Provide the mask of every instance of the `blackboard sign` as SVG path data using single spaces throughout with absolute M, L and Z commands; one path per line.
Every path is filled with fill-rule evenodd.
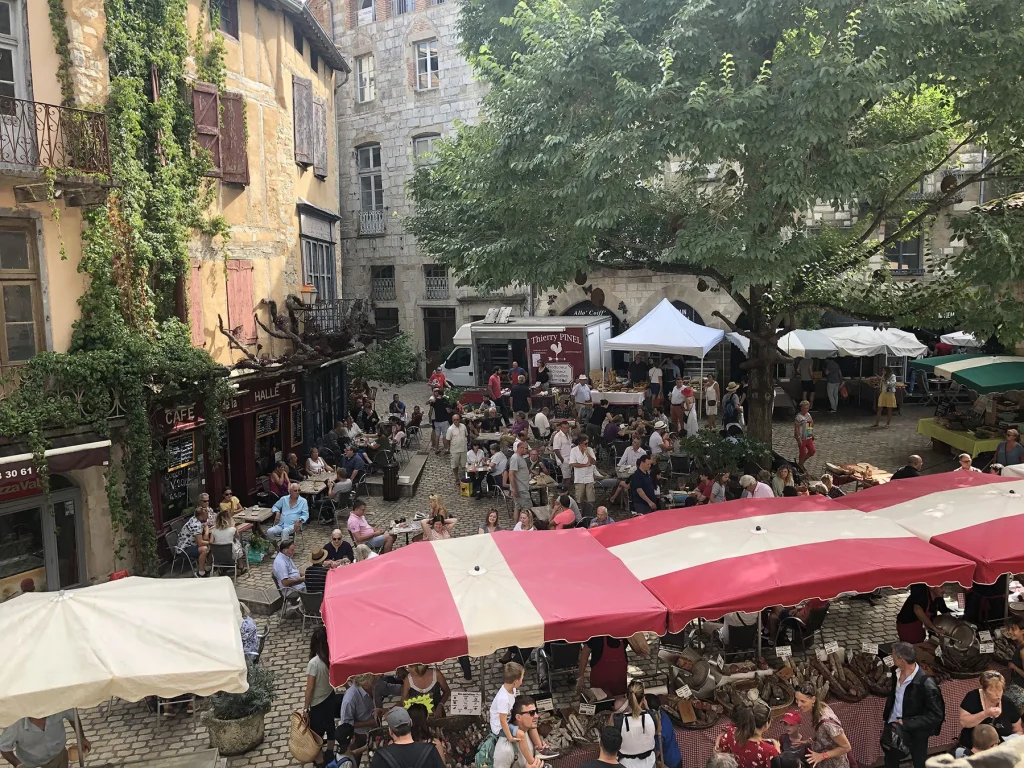
M 195 462 L 195 436 L 193 431 L 179 437 L 168 439 L 166 450 L 168 458 L 168 470 L 173 471 L 190 465 Z
M 302 402 L 296 402 L 291 404 L 291 408 L 290 412 L 291 418 L 291 441 L 290 445 L 294 447 L 301 444 L 303 439 L 302 410 Z
M 279 422 L 280 414 L 280 410 L 276 408 L 258 413 L 256 417 L 256 436 L 260 437 L 277 433 L 280 428 Z

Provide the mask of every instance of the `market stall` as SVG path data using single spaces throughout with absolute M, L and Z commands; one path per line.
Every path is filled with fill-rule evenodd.
M 481 657 L 507 646 L 531 648 L 552 640 L 583 641 L 600 634 L 626 638 L 640 631 L 665 632 L 666 610 L 629 572 L 624 565 L 583 530 L 565 530 L 534 536 L 506 532 L 418 544 L 329 573 L 322 611 L 330 642 L 332 684 L 342 685 L 351 675 L 366 672 L 389 672 L 399 666 L 414 663 L 432 663 L 464 655 Z M 593 580 L 594 573 L 602 574 L 600 584 Z
M 970 472 L 948 472 L 897 481 L 844 497 L 841 502 L 852 508 L 890 520 L 923 540 L 975 563 L 974 581 L 990 585 L 1004 574 L 1024 572 L 1024 549 L 1021 545 L 1021 537 L 1024 532 L 1024 480 Z
M 240 636 L 241 614 L 231 579 L 154 579 L 131 577 L 72 591 L 29 593 L 0 604 L 0 632 L 6 640 L 0 680 L 0 727 L 24 717 L 44 717 L 66 709 L 94 707 L 115 697 L 134 702 L 148 696 L 173 697 L 188 693 L 205 696 L 221 691 L 238 694 L 248 689 L 246 667 Z
M 838 355 L 839 351 L 836 345 L 829 337 L 817 330 L 796 329 L 785 334 L 778 339 L 777 344 L 778 349 L 793 358 L 826 358 Z M 725 336 L 746 355 L 749 355 L 749 338 L 738 333 L 730 332 Z
M 592 390 L 591 398 L 593 403 L 598 403 L 603 399 L 607 400 L 610 406 L 625 406 L 638 407 L 642 405 L 646 394 L 642 391 L 602 391 Z
M 1024 356 L 995 356 L 971 354 L 958 354 L 938 357 L 923 358 L 909 363 L 912 368 L 919 369 L 938 377 L 953 381 L 978 394 L 1001 393 L 1024 390 Z
M 602 342 L 603 351 L 614 350 L 632 352 L 649 352 L 697 357 L 701 360 L 701 376 L 703 380 L 703 362 L 708 352 L 724 340 L 724 331 L 689 321 L 668 299 L 663 299 L 657 306 L 623 333 Z
M 941 417 L 929 417 L 918 420 L 916 433 L 929 437 L 935 449 L 947 453 L 952 449 L 956 453 L 968 453 L 974 458 L 980 454 L 995 451 L 1004 437 L 1000 436 L 993 436 L 991 432 L 985 429 L 952 429 L 943 422 Z
M 976 338 L 974 334 L 961 331 L 940 335 L 940 341 L 953 347 L 960 348 L 980 348 L 984 344 Z
M 676 633 L 695 618 L 715 619 L 734 611 L 757 612 L 770 605 L 793 605 L 812 597 L 830 599 L 843 592 L 869 592 L 880 587 L 902 588 L 914 583 L 940 584 L 952 581 L 971 585 L 974 563 L 918 540 L 912 533 L 882 517 L 860 516 L 825 497 L 814 497 L 744 500 L 656 513 L 589 531 L 610 552 L 669 609 L 669 630 Z

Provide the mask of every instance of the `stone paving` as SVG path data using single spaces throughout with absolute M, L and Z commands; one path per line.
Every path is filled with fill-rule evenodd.
M 117 701 L 109 709 L 105 706 L 83 713 L 86 732 L 94 747 L 89 761 L 94 765 L 173 756 L 207 748 L 207 734 L 200 717 L 157 718 L 143 704 Z M 929 410 L 910 407 L 903 416 L 894 417 L 892 428 L 885 430 L 870 429 L 873 418 L 865 412 L 851 410 L 835 415 L 817 412 L 816 437 L 819 454 L 808 463 L 811 471 L 820 471 L 825 460 L 841 462 L 868 460 L 882 468 L 895 469 L 912 453 L 921 453 L 930 472 L 954 468 L 951 458 L 929 453 L 928 441 L 915 433 L 917 419 L 929 414 Z M 311 627 L 302 632 L 299 621 L 256 616 L 260 628 L 271 627 L 261 662 L 277 674 L 277 698 L 268 716 L 265 743 L 246 755 L 227 759 L 230 767 L 275 768 L 295 764 L 287 749 L 290 712 L 301 708 Z M 459 497 L 445 457 L 429 456 L 416 496 L 392 503 L 371 497 L 368 516 L 374 525 L 427 510 L 427 494 L 440 492 L 450 513 L 458 517 L 457 536 L 474 534 L 492 503 Z M 877 642 L 895 640 L 895 615 L 903 601 L 903 594 L 888 592 L 874 607 L 863 601 L 834 602 L 823 632 L 825 639 L 856 646 L 863 640 Z M 499 664 L 493 659 L 473 660 L 474 682 L 466 682 L 454 661 L 442 665 L 453 690 L 480 690 L 481 663 L 487 675 L 483 685 L 486 703 L 498 686 Z M 310 550 L 328 541 L 330 526 L 312 525 L 298 536 L 296 561 L 301 569 L 308 563 Z M 269 557 L 237 580 L 240 586 L 271 588 Z M 776 449 L 789 456 L 792 430 L 788 417 L 779 416 L 774 428 Z M 424 406 L 428 391 L 421 382 L 398 391 L 409 408 L 418 403 Z M 568 704 L 572 697 L 564 682 L 557 694 L 558 705 Z M 529 671 L 527 688 L 536 686 L 536 671 Z M 392 393 L 382 391 L 378 398 L 385 403 Z M 408 599 L 416 600 L 415 587 L 411 584 Z M 642 665 L 651 671 L 651 662 Z

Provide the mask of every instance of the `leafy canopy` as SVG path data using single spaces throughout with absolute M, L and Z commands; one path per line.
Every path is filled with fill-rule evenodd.
M 410 182 L 417 209 L 407 224 L 427 253 L 452 267 L 461 283 L 496 289 L 518 281 L 558 289 L 578 271 L 598 266 L 704 275 L 728 292 L 752 319 L 754 336 L 769 343 L 782 315 L 810 308 L 831 308 L 933 325 L 940 321 L 936 303 L 1008 341 L 1024 336 L 1024 312 L 1003 281 L 1024 268 L 1021 250 L 1006 232 L 1014 216 L 970 216 L 954 225 L 962 236 L 985 229 L 961 255 L 941 262 L 934 283 L 924 286 L 893 280 L 887 270 L 871 270 L 887 246 L 946 220 L 961 188 L 999 174 L 1016 174 L 1023 163 L 1019 130 L 1024 121 L 1024 7 L 1018 0 L 662 0 L 654 4 L 627 0 L 465 0 L 461 26 L 464 50 L 490 89 L 479 125 L 462 125 Z M 941 191 L 921 195 L 919 183 L 956 164 L 967 149 L 976 160 Z M 841 225 L 809 216 L 818 201 L 849 214 Z M 1005 258 L 1013 263 L 997 277 L 990 268 Z M 983 312 L 995 291 L 1001 311 Z

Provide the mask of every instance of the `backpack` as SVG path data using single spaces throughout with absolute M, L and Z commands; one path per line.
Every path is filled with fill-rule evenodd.
M 736 399 L 728 395 L 724 403 L 723 418 L 723 423 L 726 424 L 737 422 Z
M 498 735 L 491 733 L 480 744 L 477 750 L 474 760 L 474 764 L 475 768 L 493 768 L 494 764 L 494 751 L 498 739 Z
M 378 753 L 384 760 L 388 764 L 389 768 L 423 768 L 429 756 L 431 751 L 437 751 L 432 743 L 421 743 L 422 748 L 413 765 L 411 766 L 404 766 L 400 765 L 394 755 L 392 755 L 386 747 L 381 749 Z

